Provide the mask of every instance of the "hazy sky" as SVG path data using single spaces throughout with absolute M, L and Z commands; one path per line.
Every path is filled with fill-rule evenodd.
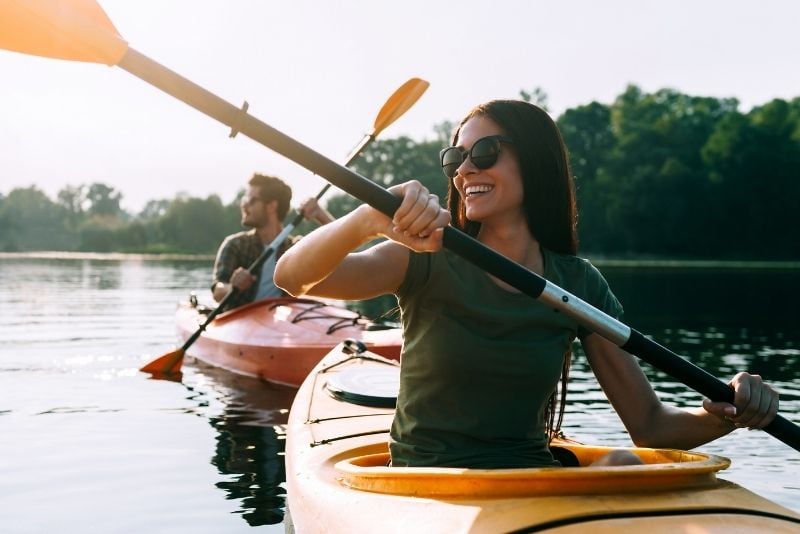
M 433 137 L 433 124 L 458 119 L 473 105 L 494 98 L 516 98 L 522 89 L 544 88 L 554 117 L 566 109 L 595 100 L 609 104 L 632 82 L 648 92 L 668 87 L 694 95 L 739 98 L 743 112 L 772 99 L 800 97 L 800 2 L 727 0 L 615 1 L 544 1 L 316 0 L 99 0 L 130 46 L 237 106 L 247 99 L 251 114 L 331 158 L 340 162 L 371 127 L 381 105 L 399 85 L 412 76 L 428 80 L 431 86 L 415 107 L 382 134 L 382 139 L 405 134 L 418 140 Z M 179 191 L 202 197 L 216 192 L 228 203 L 255 170 L 282 176 L 294 187 L 296 201 L 316 193 L 325 182 L 243 136 L 228 139 L 228 128 L 118 68 L 33 57 L 0 50 L 0 193 L 7 194 L 13 187 L 36 185 L 53 198 L 63 186 L 103 181 L 123 193 L 123 207 L 137 212 L 148 199 L 171 198 Z

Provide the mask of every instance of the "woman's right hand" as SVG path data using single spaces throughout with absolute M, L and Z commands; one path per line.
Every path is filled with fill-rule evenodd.
M 401 205 L 396 211 L 393 218 L 387 222 L 380 234 L 417 252 L 435 252 L 441 249 L 444 229 L 451 221 L 450 212 L 440 206 L 438 197 L 415 179 L 389 188 L 389 191 L 402 199 Z
M 402 199 L 393 219 L 367 204 L 363 204 L 344 216 L 307 234 L 285 252 L 277 262 L 274 279 L 276 285 L 294 296 L 311 295 L 346 300 L 358 300 L 396 292 L 405 277 L 409 256 L 408 249 L 420 252 L 433 252 L 442 249 L 443 232 L 450 220 L 450 214 L 440 207 L 438 199 L 416 180 L 390 188 L 393 194 Z M 363 246 L 382 236 L 389 240 L 360 250 Z

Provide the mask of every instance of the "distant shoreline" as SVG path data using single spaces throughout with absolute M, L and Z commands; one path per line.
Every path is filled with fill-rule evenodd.
M 702 260 L 639 259 L 626 259 L 594 258 L 589 255 L 590 262 L 599 268 L 622 268 L 683 269 L 740 269 L 763 270 L 800 270 L 800 261 L 766 261 Z M 0 252 L 0 259 L 41 259 L 74 260 L 119 261 L 127 260 L 142 261 L 195 261 L 214 262 L 215 256 L 211 254 L 139 253 L 118 253 L 47 251 L 33 251 L 31 252 Z
M 0 259 L 36 259 L 79 260 L 118 261 L 126 260 L 169 261 L 181 260 L 182 261 L 213 261 L 216 256 L 208 254 L 186 254 L 164 253 L 123 253 L 113 252 L 109 253 L 89 252 L 45 251 L 34 251 L 30 252 L 0 252 Z
M 772 270 L 800 270 L 800 261 L 756 261 L 734 260 L 696 260 L 642 259 L 601 259 L 588 257 L 592 264 L 599 268 L 642 268 L 665 269 L 698 269 L 721 270 L 727 269 Z

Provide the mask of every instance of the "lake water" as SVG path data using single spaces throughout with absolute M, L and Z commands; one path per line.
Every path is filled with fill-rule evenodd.
M 142 364 L 175 348 L 174 321 L 175 304 L 195 289 L 201 297 L 207 294 L 211 260 L 158 260 L 122 256 L 24 257 L 0 255 L 0 533 L 75 532 L 158 532 L 185 533 L 283 532 L 283 430 L 294 392 L 187 361 L 182 382 L 152 380 L 137 371 Z M 617 267 L 601 267 L 626 309 L 626 322 L 725 380 L 742 368 L 762 374 L 781 391 L 781 414 L 800 423 L 800 313 L 796 305 L 800 287 L 800 269 L 674 269 Z M 734 463 L 722 476 L 769 498 L 800 512 L 800 453 L 762 432 L 740 430 L 698 450 L 730 457 Z M 630 446 L 629 438 L 592 378 L 583 357 L 575 362 L 564 429 L 571 437 L 591 444 Z M 665 375 L 644 366 L 662 399 L 683 406 L 695 406 L 701 397 Z

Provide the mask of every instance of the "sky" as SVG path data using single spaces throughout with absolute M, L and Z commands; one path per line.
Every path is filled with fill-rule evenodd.
M 426 79 L 431 85 L 416 105 L 380 135 L 380 139 L 407 135 L 417 140 L 434 138 L 433 126 L 445 120 L 458 121 L 473 105 L 495 98 L 518 98 L 520 90 L 544 89 L 554 118 L 567 109 L 595 101 L 609 104 L 632 83 L 649 92 L 668 87 L 691 95 L 738 98 L 743 112 L 774 99 L 800 97 L 800 1 L 686 0 L 657 1 L 525 0 L 464 1 L 406 0 L 391 2 L 376 0 L 98 0 L 129 46 L 238 107 L 247 100 L 250 114 L 335 161 L 342 161 L 372 127 L 379 110 L 391 93 L 410 77 Z M 53 198 L 65 186 L 102 182 L 122 193 L 122 208 L 137 213 L 148 200 L 171 198 L 181 192 L 197 198 L 215 194 L 230 203 L 254 171 L 281 176 L 293 187 L 295 203 L 318 192 L 325 182 L 294 163 L 241 135 L 230 140 L 228 128 L 119 68 L 36 57 L 0 50 L 0 195 L 33 184 Z

